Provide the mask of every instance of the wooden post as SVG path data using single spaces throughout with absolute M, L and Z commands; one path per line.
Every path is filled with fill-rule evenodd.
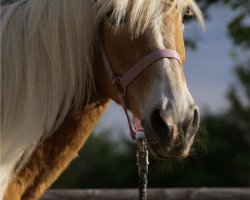
M 169 189 L 148 189 L 148 200 L 250 200 L 250 188 L 173 188 Z M 105 190 L 101 189 L 92 189 L 90 190 L 50 190 L 40 199 L 43 200 L 103 200 L 138 200 L 138 189 L 109 189 Z

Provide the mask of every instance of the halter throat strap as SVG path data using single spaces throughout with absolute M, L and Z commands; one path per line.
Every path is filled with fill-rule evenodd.
M 119 100 L 122 106 L 127 118 L 130 130 L 131 136 L 135 141 L 136 137 L 136 132 L 144 130 L 140 124 L 140 120 L 136 118 L 134 120 L 134 127 L 133 127 L 129 116 L 128 111 L 126 104 L 125 98 L 127 86 L 138 76 L 150 65 L 156 61 L 163 58 L 174 59 L 182 66 L 182 62 L 180 57 L 178 53 L 176 51 L 169 49 L 156 50 L 151 53 L 150 53 L 141 59 L 135 64 L 122 76 L 120 76 L 116 75 L 110 62 L 109 61 L 102 39 L 100 39 L 99 46 L 101 55 L 104 65 L 112 83 L 116 88 Z

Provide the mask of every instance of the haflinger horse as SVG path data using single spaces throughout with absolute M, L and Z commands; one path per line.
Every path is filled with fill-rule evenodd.
M 112 99 L 118 103 L 122 104 L 118 91 L 123 90 L 126 109 L 130 110 L 141 121 L 152 154 L 159 159 L 180 159 L 186 157 L 193 142 L 195 133 L 199 125 L 199 111 L 187 87 L 182 65 L 185 61 L 185 50 L 183 38 L 184 25 L 183 21 L 187 16 L 195 15 L 199 22 L 203 23 L 202 14 L 194 0 L 65 0 L 17 0 L 11 3 L 1 6 L 1 151 L 0 178 L 0 199 L 9 200 L 23 200 L 38 199 L 77 155 L 100 117 Z M 125 89 L 119 89 L 121 83 L 113 85 L 106 65 L 111 65 L 116 78 L 125 74 L 139 61 L 140 68 L 148 58 L 154 59 L 145 63 L 142 70 L 129 82 Z M 106 55 L 104 59 L 102 53 Z

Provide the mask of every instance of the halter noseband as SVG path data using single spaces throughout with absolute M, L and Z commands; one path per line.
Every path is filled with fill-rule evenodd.
M 181 66 L 182 64 L 181 59 L 179 55 L 176 51 L 169 49 L 156 50 L 151 53 L 150 53 L 144 57 L 140 60 L 134 65 L 122 76 L 121 77 L 116 75 L 110 63 L 107 55 L 105 49 L 102 38 L 101 38 L 99 43 L 100 47 L 100 51 L 104 65 L 109 76 L 112 82 L 112 83 L 116 88 L 119 100 L 122 106 L 127 118 L 130 130 L 131 136 L 135 141 L 136 137 L 136 133 L 139 131 L 143 131 L 143 129 L 141 125 L 140 120 L 135 117 L 134 122 L 134 127 L 132 126 L 130 118 L 128 114 L 127 108 L 125 100 L 126 90 L 127 86 L 138 76 L 143 72 L 143 70 L 156 61 L 160 59 L 165 58 L 174 59 L 178 61 Z

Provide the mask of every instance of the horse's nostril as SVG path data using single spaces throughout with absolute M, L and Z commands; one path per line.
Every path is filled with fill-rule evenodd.
M 169 138 L 169 134 L 171 133 L 171 128 L 172 130 L 171 126 L 168 126 L 163 120 L 160 114 L 160 110 L 159 109 L 155 109 L 151 114 L 151 118 L 150 119 L 151 123 L 151 127 L 155 133 L 156 134 L 162 139 L 165 140 Z
M 184 134 L 182 135 L 190 139 L 193 137 L 197 130 L 199 125 L 199 120 L 200 120 L 198 107 L 195 106 L 188 112 L 186 118 L 184 122 L 178 124 L 178 128 L 176 125 L 173 120 L 173 119 L 165 110 L 159 109 L 155 109 L 151 112 L 150 119 L 150 124 L 151 128 L 155 134 L 156 135 L 161 139 L 164 140 L 169 140 L 169 141 L 177 138 L 178 136 L 178 130 L 181 130 L 180 134 Z
M 194 106 L 193 111 L 192 117 L 189 117 L 186 121 L 185 123 L 184 121 L 182 128 L 183 126 L 183 132 L 189 136 L 190 139 L 196 132 L 198 128 L 200 119 L 199 112 L 198 108 Z
M 199 124 L 200 119 L 199 112 L 198 108 L 196 108 L 198 107 L 194 108 L 194 115 L 192 125 L 197 127 Z

